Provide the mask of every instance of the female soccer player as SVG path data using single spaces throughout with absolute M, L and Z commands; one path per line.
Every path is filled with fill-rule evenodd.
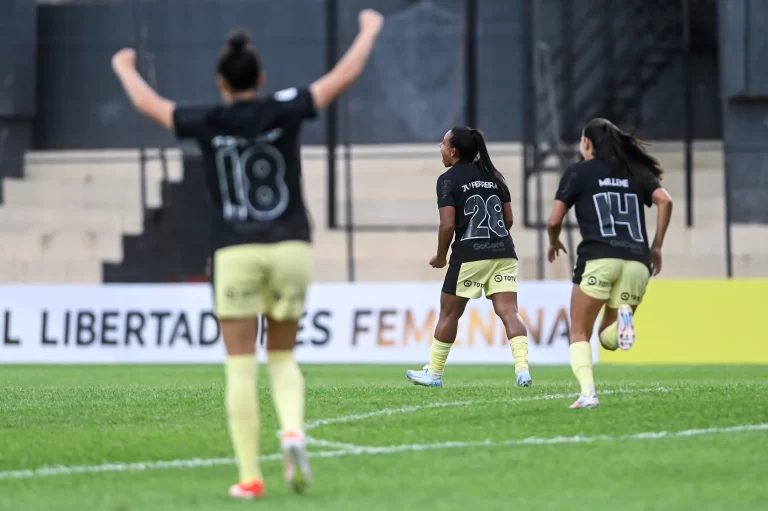
M 228 356 L 226 364 L 226 406 L 230 433 L 239 468 L 239 482 L 230 488 L 230 496 L 248 499 L 263 496 L 264 486 L 258 456 L 259 424 L 255 350 L 258 314 L 267 317 L 268 366 L 275 405 L 282 432 L 281 443 L 285 456 L 285 478 L 299 492 L 309 483 L 310 476 L 304 432 L 304 380 L 292 352 L 311 274 L 310 227 L 301 190 L 300 131 L 303 120 L 315 117 L 317 112 L 328 105 L 362 73 L 383 24 L 383 18 L 377 11 L 365 10 L 359 14 L 360 29 L 355 41 L 333 70 L 306 88 L 287 88 L 267 97 L 256 96 L 265 79 L 260 59 L 242 31 L 231 35 L 217 62 L 217 79 L 224 105 L 185 109 L 156 94 L 135 70 L 135 52 L 131 49 L 120 50 L 113 58 L 113 68 L 135 108 L 182 138 L 194 138 L 202 150 L 209 191 L 215 205 L 212 235 L 213 253 L 212 280 L 216 310 Z
M 443 165 L 449 169 L 437 179 L 437 201 L 440 219 L 437 253 L 429 262 L 433 268 L 445 268 L 449 247 L 453 241 L 451 257 L 441 294 L 441 309 L 432 344 L 430 362 L 422 370 L 406 372 L 407 378 L 415 384 L 432 387 L 442 387 L 442 376 L 448 355 L 457 335 L 458 323 L 469 299 L 480 298 L 484 289 L 486 297 L 492 300 L 494 310 L 504 324 L 513 354 L 518 386 L 530 386 L 532 382 L 528 368 L 528 353 L 527 330 L 518 313 L 517 298 L 517 258 L 512 238 L 508 230 L 513 222 L 510 193 L 503 176 L 492 163 L 481 131 L 465 126 L 457 126 L 446 133 L 440 147 Z
M 672 199 L 660 183 L 663 172 L 657 160 L 646 152 L 643 143 L 635 137 L 622 131 L 606 119 L 594 119 L 587 124 L 582 132 L 580 151 L 585 160 L 569 167 L 562 177 L 548 222 L 549 243 L 548 258 L 551 263 L 565 249 L 559 239 L 562 223 L 569 208 L 574 206 L 583 241 L 578 247 L 570 309 L 571 325 L 570 349 L 572 369 L 581 386 L 580 395 L 570 408 L 595 408 L 600 404 L 595 391 L 589 342 L 597 315 L 605 304 L 605 310 L 599 330 L 600 343 L 607 349 L 630 349 L 635 340 L 633 313 L 642 300 L 651 274 L 658 275 L 662 267 L 661 248 L 671 217 Z M 643 204 L 649 207 L 654 203 L 658 209 L 656 236 L 649 249 Z

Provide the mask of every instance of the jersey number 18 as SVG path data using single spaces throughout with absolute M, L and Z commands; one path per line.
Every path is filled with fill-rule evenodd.
M 283 156 L 274 146 L 263 143 L 255 143 L 242 147 L 242 141 L 233 137 L 218 137 L 216 141 L 216 167 L 221 195 L 224 218 L 229 221 L 239 222 L 251 220 L 266 222 L 276 219 L 285 212 L 289 201 L 289 192 L 285 179 L 286 164 Z

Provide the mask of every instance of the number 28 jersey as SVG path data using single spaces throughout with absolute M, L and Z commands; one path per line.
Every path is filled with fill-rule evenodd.
M 450 263 L 459 263 L 506 258 L 517 258 L 512 238 L 505 225 L 502 204 L 511 202 L 507 192 L 488 176 L 484 171 L 474 164 L 460 162 L 450 168 L 437 179 L 437 198 L 438 208 L 449 206 L 455 207 L 455 225 L 454 240 L 452 245 Z
M 181 139 L 194 139 L 200 147 L 204 159 L 207 185 L 215 210 L 212 227 L 213 250 L 227 246 L 248 243 L 272 243 L 284 241 L 311 241 L 311 229 L 303 197 L 301 181 L 300 130 L 303 120 L 316 117 L 316 113 L 310 92 L 306 89 L 291 88 L 280 91 L 270 97 L 236 102 L 232 104 L 203 108 L 175 108 L 174 124 L 177 137 Z
M 555 199 L 564 202 L 569 208 L 574 207 L 582 239 L 577 251 L 579 264 L 593 259 L 612 258 L 637 261 L 651 268 L 650 253 L 646 228 L 644 205 L 651 207 L 653 191 L 662 187 L 658 180 L 653 179 L 646 182 L 641 182 L 631 177 L 620 176 L 604 162 L 592 159 L 571 165 L 562 176 Z

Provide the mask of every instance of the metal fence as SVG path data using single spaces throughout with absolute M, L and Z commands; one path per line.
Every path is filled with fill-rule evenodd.
M 695 133 L 691 42 L 692 14 L 691 0 L 585 0 L 577 3 L 569 0 L 445 0 L 437 1 L 373 0 L 324 0 L 322 18 L 324 69 L 331 69 L 354 36 L 358 9 L 371 6 L 385 12 L 388 21 L 372 65 L 377 68 L 327 110 L 322 119 L 323 142 L 326 148 L 327 196 L 325 216 L 328 229 L 345 231 L 347 239 L 349 277 L 355 279 L 354 237 L 357 232 L 431 231 L 436 225 L 428 222 L 365 222 L 354 209 L 354 165 L 376 155 L 353 154 L 353 146 L 379 134 L 388 142 L 437 142 L 454 123 L 483 127 L 492 140 L 520 140 L 524 149 L 522 195 L 524 226 L 539 230 L 538 275 L 544 278 L 544 205 L 550 201 L 540 180 L 548 173 L 559 173 L 573 160 L 581 122 L 600 114 L 629 129 L 636 128 L 645 134 L 684 140 L 686 226 L 693 226 L 694 173 L 692 151 Z M 152 45 L 148 43 L 149 13 L 146 0 L 133 0 L 135 41 L 142 71 L 153 85 L 158 82 Z M 141 169 L 146 169 L 145 148 L 159 145 L 138 125 L 135 142 L 141 150 Z M 680 70 L 677 85 L 659 83 L 660 77 L 676 65 Z M 645 97 L 652 88 L 666 90 L 665 101 L 648 103 Z M 675 105 L 674 120 L 665 117 L 668 105 Z M 571 220 L 566 231 L 572 245 Z

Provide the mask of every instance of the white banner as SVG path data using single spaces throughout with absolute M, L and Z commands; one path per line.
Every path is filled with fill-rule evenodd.
M 212 294 L 208 284 L 159 284 L 153 285 L 55 286 L 0 286 L 0 363 L 221 363 L 225 356 L 218 326 L 212 311 Z M 439 314 L 440 283 L 409 283 L 317 284 L 312 287 L 298 337 L 297 358 L 301 363 L 403 363 L 419 367 L 429 360 L 430 343 Z M 570 282 L 533 282 L 520 284 L 519 299 L 520 313 L 528 327 L 530 364 L 569 364 L 568 338 L 569 332 L 568 304 L 571 290 Z M 494 314 L 490 299 L 471 300 L 460 323 L 457 338 L 448 363 L 511 364 L 512 358 L 502 323 Z M 593 358 L 597 361 L 597 343 L 593 342 Z M 264 344 L 262 328 L 260 344 Z

